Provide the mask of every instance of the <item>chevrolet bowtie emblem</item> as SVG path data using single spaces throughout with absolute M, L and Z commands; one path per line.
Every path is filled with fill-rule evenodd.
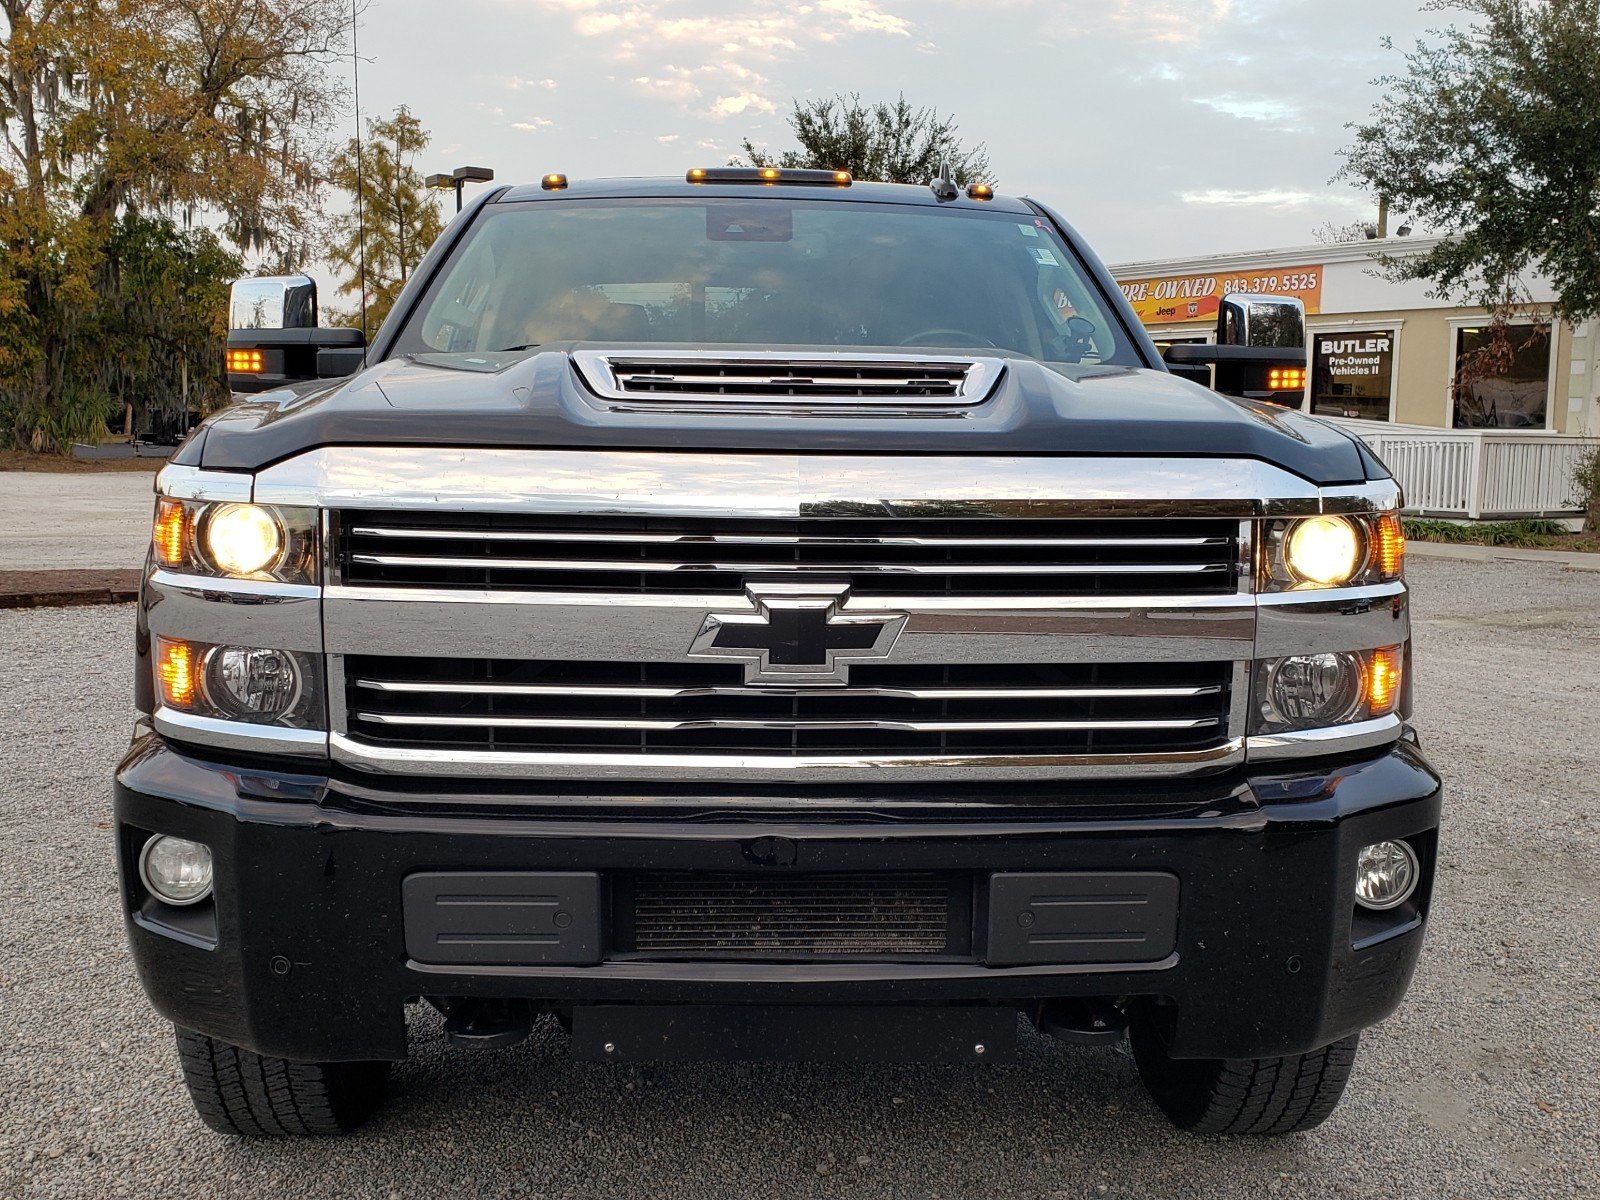
M 748 584 L 745 588 L 754 610 L 707 614 L 690 650 L 690 657 L 728 659 L 744 662 L 746 683 L 839 684 L 847 682 L 850 663 L 887 657 L 906 623 L 906 613 L 843 613 L 849 585 Z

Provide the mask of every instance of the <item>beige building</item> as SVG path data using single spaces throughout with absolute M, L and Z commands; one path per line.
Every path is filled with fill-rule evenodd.
M 1596 322 L 1573 325 L 1550 317 L 1553 295 L 1544 280 L 1529 280 L 1535 320 L 1511 330 L 1514 359 L 1506 374 L 1476 380 L 1456 394 L 1457 367 L 1488 343 L 1484 310 L 1444 305 L 1428 296 L 1428 283 L 1392 283 L 1377 269 L 1375 255 L 1420 252 L 1435 243 L 1430 239 L 1399 237 L 1195 258 L 1154 260 L 1116 265 L 1111 270 L 1157 344 L 1214 341 L 1217 303 L 1225 292 L 1265 292 L 1300 296 L 1308 313 L 1308 377 L 1303 409 L 1348 425 L 1376 449 L 1403 482 L 1413 511 L 1462 516 L 1564 515 L 1576 511 L 1570 472 L 1581 453 L 1600 442 L 1600 378 Z

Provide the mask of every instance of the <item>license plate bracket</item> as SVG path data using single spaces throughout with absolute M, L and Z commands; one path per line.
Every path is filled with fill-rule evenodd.
M 662 1061 L 709 1061 L 926 1062 L 943 1063 L 1009 1061 L 1014 1057 L 1018 1016 L 1013 1008 L 984 1006 L 596 1005 L 575 1007 L 572 1020 L 572 1055 L 579 1060 L 621 1062 Z

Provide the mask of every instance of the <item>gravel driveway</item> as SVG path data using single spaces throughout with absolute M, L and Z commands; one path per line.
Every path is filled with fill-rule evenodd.
M 1319 1132 L 1286 1140 L 1202 1141 L 1171 1131 L 1142 1097 L 1129 1055 L 1025 1036 L 1017 1064 L 995 1067 L 573 1065 L 550 1027 L 517 1049 L 473 1055 L 446 1049 L 435 1018 L 415 1015 L 413 1058 L 397 1070 L 392 1102 L 360 1135 L 340 1143 L 248 1144 L 203 1130 L 180 1087 L 170 1035 L 147 1008 L 122 947 L 109 830 L 109 774 L 128 733 L 130 609 L 0 612 L 0 899 L 0 1196 L 9 1197 L 627 1197 L 1247 1197 L 1600 1197 L 1600 586 L 1594 576 L 1543 566 L 1432 561 L 1414 565 L 1422 734 L 1450 782 L 1436 914 L 1420 973 L 1403 1011 L 1367 1036 L 1345 1104 Z

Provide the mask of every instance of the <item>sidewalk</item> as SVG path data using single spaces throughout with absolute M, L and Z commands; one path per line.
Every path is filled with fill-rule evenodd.
M 1474 545 L 1470 544 L 1425 542 L 1411 539 L 1406 542 L 1406 553 L 1411 556 L 1488 563 L 1506 561 L 1527 561 L 1558 565 L 1570 570 L 1589 571 L 1600 571 L 1600 553 L 1577 552 Z
M 41 607 L 128 602 L 135 597 L 150 534 L 154 472 L 59 473 L 0 470 L 0 608 Z

